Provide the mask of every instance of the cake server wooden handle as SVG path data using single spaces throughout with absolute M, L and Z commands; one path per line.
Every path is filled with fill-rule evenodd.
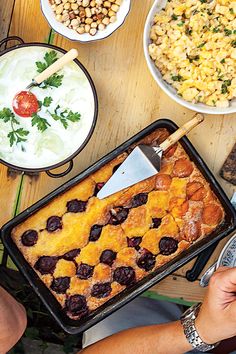
M 162 143 L 160 145 L 161 149 L 164 151 L 166 150 L 178 141 L 185 135 L 190 132 L 190 131 L 204 120 L 204 116 L 201 114 L 197 113 L 191 120 L 186 123 L 172 134 Z
M 39 85 L 40 84 L 45 80 L 58 71 L 68 63 L 75 59 L 78 55 L 78 51 L 76 49 L 72 49 L 64 55 L 46 69 L 41 73 L 34 78 L 34 83 Z

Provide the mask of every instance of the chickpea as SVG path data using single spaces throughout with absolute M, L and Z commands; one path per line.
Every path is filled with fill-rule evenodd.
M 116 13 L 114 11 L 110 10 L 108 12 L 108 16 L 111 17 L 116 15 Z
M 110 8 L 111 6 L 111 2 L 109 1 L 104 1 L 103 6 L 106 8 Z
M 105 17 L 102 21 L 102 22 L 104 25 L 108 25 L 110 22 L 110 21 L 109 17 Z
M 91 18 L 86 18 L 85 21 L 85 23 L 91 25 L 91 24 L 93 21 L 93 19 Z
M 117 12 L 119 10 L 119 6 L 117 4 L 113 4 L 112 3 L 111 8 L 114 12 Z
M 88 6 L 90 1 L 88 0 L 83 0 L 82 2 L 82 6 L 85 7 L 87 7 Z
M 92 22 L 91 24 L 91 28 L 97 28 L 97 26 L 98 26 L 96 22 Z
M 69 15 L 70 14 L 67 13 L 63 14 L 62 18 L 63 22 L 65 22 L 69 20 Z
M 56 15 L 56 19 L 57 21 L 62 22 L 62 15 Z
M 69 19 L 71 20 L 76 18 L 76 14 L 75 16 L 74 12 L 70 12 L 69 15 Z
M 55 0 L 55 4 L 59 5 L 60 3 L 61 5 L 61 0 Z
M 90 18 L 92 15 L 90 8 L 86 7 L 88 8 L 85 8 L 85 13 L 87 18 Z
M 64 5 L 64 9 L 69 10 L 71 8 L 71 4 L 68 2 L 67 1 Z
M 77 27 L 79 24 L 80 23 L 78 19 L 73 19 L 71 22 L 72 27 Z
M 85 32 L 88 33 L 89 33 L 89 32 L 91 28 L 89 24 L 86 24 L 85 27 Z
M 64 25 L 68 27 L 70 24 L 70 20 L 66 20 L 68 21 L 64 22 Z
M 73 3 L 72 5 L 71 3 L 71 9 L 73 10 L 77 10 L 79 6 L 77 3 Z
M 108 10 L 105 8 L 104 9 L 103 7 L 102 12 L 105 16 L 108 14 Z
M 116 0 L 115 3 L 120 6 L 122 2 L 122 0 Z
M 80 27 L 77 28 L 77 32 L 80 34 L 86 33 L 85 32 L 85 28 L 80 26 Z
M 95 28 L 93 28 L 89 31 L 90 35 L 94 36 L 97 32 L 97 29 Z
M 62 13 L 63 9 L 63 4 L 61 4 L 57 6 L 56 9 L 56 14 L 58 15 Z
M 110 16 L 110 23 L 114 23 L 117 19 L 117 17 L 116 16 L 112 16 L 111 18 Z
M 98 29 L 102 31 L 103 30 L 107 27 L 102 23 L 100 23 L 98 27 Z

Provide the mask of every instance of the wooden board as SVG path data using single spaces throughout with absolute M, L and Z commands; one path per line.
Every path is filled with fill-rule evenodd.
M 81 171 L 102 156 L 155 120 L 163 117 L 167 117 L 175 121 L 179 126 L 192 117 L 194 113 L 172 101 L 168 96 L 158 88 L 147 67 L 143 53 L 142 40 L 143 30 L 146 17 L 152 4 L 151 0 L 136 0 L 132 4 L 132 9 L 124 25 L 110 37 L 102 41 L 83 44 L 69 41 L 56 33 L 53 43 L 67 50 L 73 47 L 77 48 L 79 52 L 79 60 L 83 63 L 90 73 L 97 89 L 99 102 L 99 115 L 97 125 L 91 140 L 75 160 L 75 166 L 72 172 L 66 177 L 62 179 L 53 179 L 42 173 L 37 177 L 23 176 L 19 201 L 19 210 L 23 210 L 67 180 Z M 189 138 L 207 163 L 229 196 L 230 196 L 235 188 L 219 177 L 218 172 L 233 144 L 236 136 L 236 115 L 207 116 L 204 123 L 189 134 Z M 22 36 L 27 41 L 39 41 L 44 42 L 48 40 L 49 30 L 46 22 L 40 11 L 39 0 L 30 1 L 24 0 L 16 0 L 10 33 Z M 172 275 L 155 287 L 158 293 L 174 297 L 183 297 L 187 300 L 200 300 L 204 292 L 197 283 L 191 284 L 184 279 L 185 271 L 191 267 L 191 263 L 179 270 L 175 276 L 178 281 L 178 286 Z M 223 244 L 221 243 L 211 262 L 216 258 Z

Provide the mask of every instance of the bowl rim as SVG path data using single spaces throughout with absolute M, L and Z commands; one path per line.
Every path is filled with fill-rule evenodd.
M 225 108 L 212 107 L 205 104 L 197 103 L 192 103 L 185 100 L 178 95 L 177 92 L 175 94 L 170 91 L 170 88 L 174 89 L 171 85 L 164 81 L 164 79 L 157 76 L 157 72 L 162 76 L 158 69 L 155 65 L 149 54 L 148 50 L 149 40 L 149 34 L 152 22 L 153 22 L 154 15 L 158 12 L 157 8 L 161 0 L 155 0 L 151 8 L 150 9 L 146 19 L 143 34 L 143 43 L 144 55 L 149 69 L 153 77 L 156 82 L 160 87 L 168 96 L 181 105 L 189 109 L 197 112 L 202 113 L 213 115 L 220 115 L 224 114 L 224 115 L 236 113 L 236 107 L 232 106 Z
M 72 36 L 65 35 L 63 30 L 55 29 L 54 25 L 53 24 L 55 18 L 56 23 L 57 21 L 60 27 L 61 24 L 64 28 L 65 26 L 63 24 L 56 20 L 54 13 L 52 18 L 50 15 L 46 14 L 47 10 L 44 6 L 48 6 L 45 4 L 50 0 L 40 0 L 40 5 L 42 13 L 44 16 L 49 26 L 50 27 L 57 33 L 61 35 L 71 41 L 76 42 L 85 43 L 89 43 L 97 41 L 100 41 L 109 37 L 123 25 L 127 17 L 131 10 L 131 0 L 126 0 L 128 8 L 123 18 L 119 24 L 119 22 L 115 22 L 114 24 L 118 24 L 114 29 L 107 34 L 98 38 L 96 33 L 94 37 L 90 35 L 89 39 L 83 39 L 83 34 L 79 34 L 75 31 L 71 29 L 71 33 L 75 33 L 79 36 L 81 36 L 81 38 L 75 38 Z M 123 4 L 122 2 L 121 7 Z
M 49 171 L 63 166 L 74 159 L 78 154 L 82 151 L 89 141 L 94 131 L 97 122 L 98 112 L 98 99 L 96 89 L 93 81 L 88 71 L 78 59 L 74 59 L 74 61 L 79 67 L 83 72 L 88 80 L 93 94 L 94 104 L 94 112 L 91 126 L 89 131 L 85 139 L 81 145 L 75 150 L 73 154 L 70 155 L 65 159 L 55 164 L 44 167 L 34 168 L 21 167 L 17 165 L 12 164 L 0 158 L 0 163 L 1 163 L 15 170 L 23 172 L 32 172 L 30 173 Z M 19 44 L 13 47 L 8 48 L 4 50 L 0 51 L 0 59 L 4 55 L 11 51 L 23 48 L 39 46 L 40 47 L 44 47 L 56 50 L 63 54 L 67 54 L 67 51 L 57 46 L 47 43 L 33 42 L 27 43 Z
M 223 265 L 221 264 L 224 259 L 224 255 L 227 250 L 232 243 L 236 240 L 236 233 L 234 233 L 225 245 L 222 250 L 217 261 L 217 266 L 216 266 L 217 268 L 221 266 Z

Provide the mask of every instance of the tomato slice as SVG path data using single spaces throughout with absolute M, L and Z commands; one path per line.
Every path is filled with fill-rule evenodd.
M 22 117 L 31 117 L 33 113 L 35 113 L 39 110 L 39 106 L 38 101 L 35 95 L 32 93 L 28 91 L 22 91 L 18 93 L 17 93 L 13 100 L 12 104 L 14 112 L 18 115 Z

